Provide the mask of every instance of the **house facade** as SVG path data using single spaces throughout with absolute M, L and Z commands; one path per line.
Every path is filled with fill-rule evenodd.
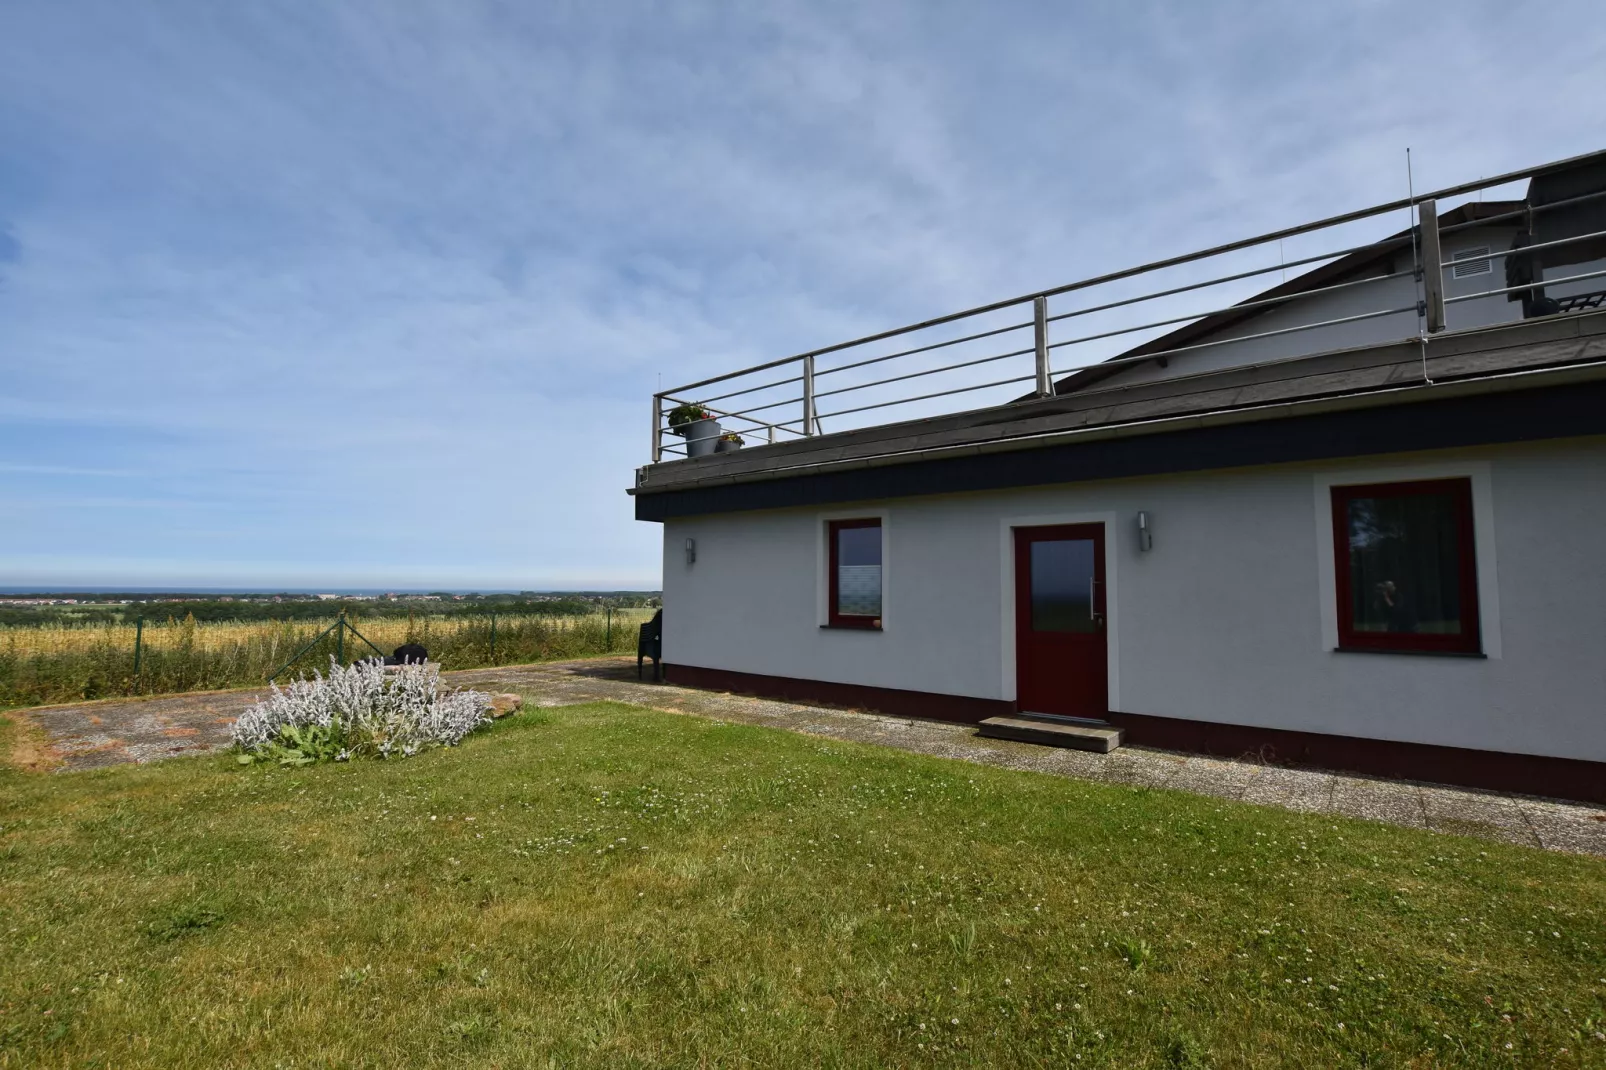
M 1248 300 L 1248 311 L 1190 325 L 1007 405 L 827 434 L 643 469 L 634 492 L 638 517 L 664 526 L 664 663 L 676 683 L 971 722 L 1014 713 L 1116 725 L 1128 742 L 1606 801 L 1606 327 L 1606 311 L 1521 305 L 1499 292 L 1448 305 L 1449 329 L 1429 335 L 1381 316 L 1290 337 L 1277 333 L 1297 314 L 1309 324 L 1344 318 L 1345 280 L 1398 270 L 1398 239 Z M 1518 201 L 1441 216 L 1446 264 L 1463 248 L 1510 251 L 1516 233 L 1535 234 Z M 1571 277 L 1598 261 L 1587 219 L 1574 219 Z M 1272 300 L 1302 287 L 1324 291 L 1301 311 Z M 1444 297 L 1463 292 L 1450 266 Z M 1576 282 L 1551 298 L 1591 292 Z M 1507 278 L 1497 257 L 1485 277 Z

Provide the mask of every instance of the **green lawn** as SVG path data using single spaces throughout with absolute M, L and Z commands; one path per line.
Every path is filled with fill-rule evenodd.
M 604 703 L 515 716 L 457 748 L 406 761 L 286 769 L 238 767 L 228 755 L 83 774 L 0 774 L 0 1067 L 653 1066 L 1606 1066 L 1606 862 L 1358 822 L 1000 770 Z

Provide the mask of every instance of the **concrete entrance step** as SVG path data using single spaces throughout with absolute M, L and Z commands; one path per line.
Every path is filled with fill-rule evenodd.
M 989 718 L 979 723 L 978 732 L 981 736 L 1107 753 L 1121 746 L 1124 734 L 1122 730 L 1106 722 L 1087 719 L 1024 712 L 1019 714 Z

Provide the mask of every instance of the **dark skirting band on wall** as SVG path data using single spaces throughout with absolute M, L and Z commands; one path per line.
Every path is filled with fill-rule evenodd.
M 1278 766 L 1314 768 L 1606 804 L 1606 763 L 1201 721 L 1136 713 L 1110 712 L 1107 720 L 1124 730 L 1127 744 L 1231 758 L 1245 758 Z M 1013 702 L 756 674 L 676 664 L 665 665 L 668 681 L 683 686 L 868 711 L 907 718 L 969 723 L 1016 712 Z

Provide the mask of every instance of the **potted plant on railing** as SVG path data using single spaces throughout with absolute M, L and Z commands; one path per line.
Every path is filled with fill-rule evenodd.
M 733 431 L 723 433 L 716 442 L 716 453 L 732 452 L 743 447 L 744 441 L 741 435 Z
M 721 434 L 721 428 L 713 413 L 698 403 L 688 402 L 677 406 L 668 413 L 668 422 L 671 432 L 685 438 L 688 457 L 706 456 L 716 452 L 716 444 Z

